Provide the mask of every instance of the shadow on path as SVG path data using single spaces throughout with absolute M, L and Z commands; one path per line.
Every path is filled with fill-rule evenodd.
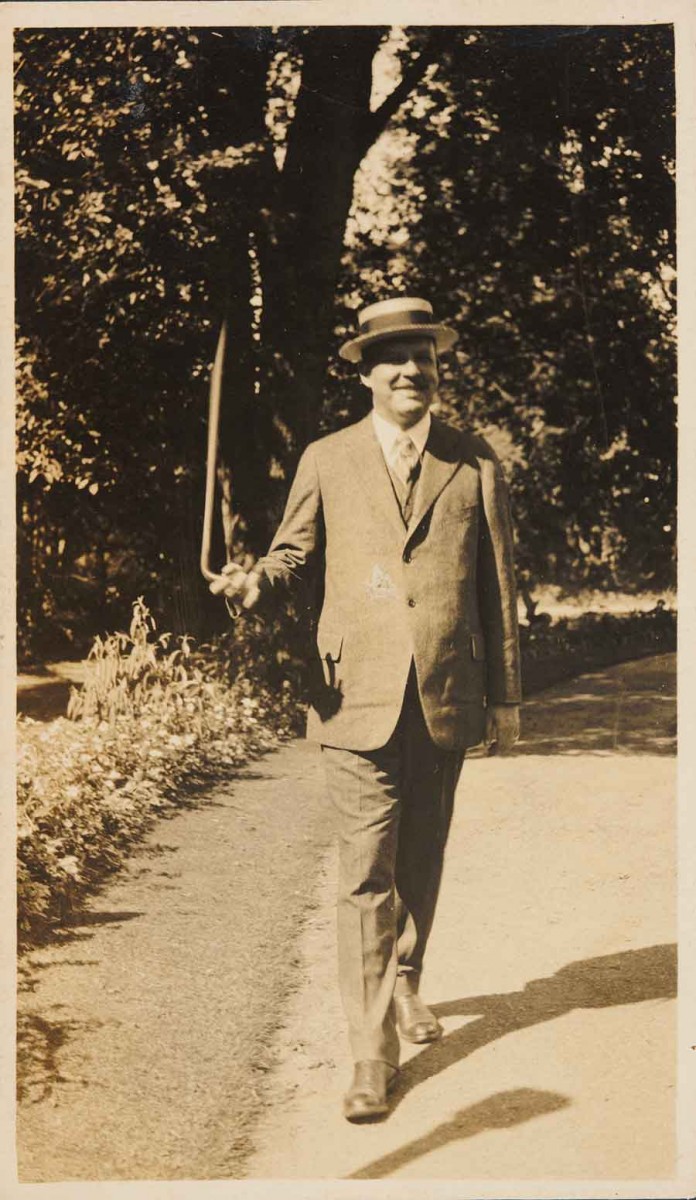
M 470 1022 L 427 1047 L 404 1066 L 394 1095 L 396 1101 L 417 1085 L 490 1043 L 506 1035 L 564 1015 L 577 1008 L 595 1008 L 636 1003 L 659 998 L 668 999 L 676 997 L 677 975 L 677 947 L 671 943 L 597 957 L 568 964 L 551 977 L 531 981 L 519 992 L 472 997 L 430 1005 L 437 1016 L 478 1016 L 478 1020 Z
M 65 715 L 71 687 L 83 682 L 88 665 L 85 660 L 65 660 L 46 663 L 37 670 L 19 673 L 17 677 L 17 712 L 38 721 L 48 722 Z
M 61 930 L 52 930 L 42 942 L 37 942 L 32 955 L 20 960 L 18 966 L 18 1006 L 16 1032 L 16 1055 L 17 1101 L 36 1103 L 51 1097 L 57 1084 L 76 1082 L 85 1086 L 87 1079 L 67 1077 L 58 1067 L 60 1053 L 73 1038 L 81 1039 L 88 1030 L 100 1027 L 101 1022 L 48 1018 L 22 1008 L 22 997 L 36 992 L 40 973 L 57 966 L 92 967 L 99 965 L 100 959 L 60 957 L 41 960 L 41 950 L 59 948 L 93 938 L 93 928 L 108 924 L 118 928 L 121 923 L 141 917 L 144 913 L 137 911 L 83 911 L 71 913 Z
M 140 918 L 145 914 L 141 911 L 121 910 L 110 911 L 77 908 L 64 916 L 61 925 L 48 924 L 44 930 L 38 928 L 34 931 L 31 942 L 25 947 L 27 955 L 19 959 L 22 975 L 57 964 L 58 960 L 54 961 L 41 962 L 37 957 L 42 951 L 60 948 L 73 942 L 80 942 L 92 937 L 91 927 L 113 925 L 117 928 L 124 922 Z
M 588 753 L 673 755 L 676 750 L 676 659 L 672 654 L 628 663 L 576 679 L 555 687 L 526 702 L 523 710 L 522 739 L 514 752 L 519 755 L 552 755 Z
M 485 1046 L 509 1034 L 564 1015 L 576 1008 L 595 1008 L 636 1003 L 654 999 L 671 999 L 676 995 L 677 973 L 676 945 L 663 944 L 570 963 L 550 977 L 529 982 L 520 992 L 470 997 L 429 1006 L 438 1017 L 472 1016 L 478 1019 L 446 1035 L 405 1064 L 393 1095 L 395 1108 L 410 1090 Z M 427 1134 L 359 1169 L 347 1179 L 381 1178 L 437 1148 L 491 1129 L 507 1128 L 566 1107 L 571 1101 L 559 1094 L 524 1088 L 498 1093 L 460 1112 Z
M 65 923 L 67 928 L 78 928 L 82 926 L 89 926 L 109 924 L 116 924 L 135 919 L 144 915 L 142 911 L 132 911 L 128 910 L 118 911 L 101 911 L 84 909 L 70 914 Z
M 69 681 L 50 676 L 40 678 L 34 683 L 23 683 L 17 694 L 17 713 L 37 721 L 49 722 L 66 715 L 71 685 Z
M 483 1101 L 462 1109 L 452 1118 L 433 1129 L 427 1134 L 376 1160 L 346 1177 L 353 1180 L 384 1178 L 407 1164 L 428 1153 L 455 1141 L 473 1137 L 487 1130 L 508 1128 L 534 1118 L 551 1113 L 568 1106 L 570 1101 L 561 1094 L 524 1088 L 494 1094 Z
M 57 1085 L 75 1083 L 85 1087 L 88 1082 L 87 1078 L 66 1074 L 59 1065 L 61 1051 L 70 1039 L 83 1037 L 89 1031 L 100 1027 L 100 1021 L 80 1021 L 72 1019 L 48 1019 L 37 1014 L 19 1013 L 17 1024 L 17 1102 L 39 1103 L 51 1097 Z

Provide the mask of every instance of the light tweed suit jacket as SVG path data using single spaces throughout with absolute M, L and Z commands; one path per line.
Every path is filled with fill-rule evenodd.
M 412 659 L 415 665 L 425 721 L 436 744 L 446 749 L 462 749 L 482 741 L 487 703 L 515 703 L 520 701 L 519 649 L 512 534 L 506 486 L 498 460 L 483 438 L 456 430 L 433 416 L 410 523 L 406 527 L 370 417 L 310 444 L 301 458 L 281 523 L 268 554 L 260 560 L 262 592 L 292 590 L 314 572 L 323 574 L 323 597 L 316 646 L 321 663 L 308 720 L 308 737 L 328 745 L 366 752 L 386 744 L 398 720 Z

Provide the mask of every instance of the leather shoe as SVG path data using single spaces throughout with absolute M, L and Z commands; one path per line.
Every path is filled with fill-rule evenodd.
M 356 1063 L 351 1087 L 344 1097 L 343 1111 L 346 1119 L 352 1122 L 365 1122 L 377 1119 L 388 1112 L 387 1096 L 398 1076 L 398 1069 L 381 1060 L 364 1060 Z
M 394 996 L 396 1020 L 399 1032 L 404 1039 L 416 1043 L 426 1043 L 438 1040 L 442 1034 L 442 1027 L 435 1016 L 415 992 Z

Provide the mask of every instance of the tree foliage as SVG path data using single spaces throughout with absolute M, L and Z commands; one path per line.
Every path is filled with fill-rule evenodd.
M 567 583 L 574 579 L 623 585 L 670 577 L 675 504 L 674 275 L 674 147 L 671 31 L 667 29 L 615 29 L 491 30 L 473 40 L 454 39 L 423 97 L 413 97 L 399 127 L 402 152 L 390 182 L 398 188 L 409 238 L 401 244 L 398 222 L 376 250 L 368 221 L 347 259 L 347 281 L 357 270 L 378 291 L 393 281 L 399 290 L 432 293 L 462 334 L 443 399 L 449 415 L 491 431 L 510 467 L 518 519 L 521 562 L 534 577 Z
M 230 351 L 224 370 L 222 469 L 228 551 L 262 550 L 282 502 L 297 454 L 308 439 L 362 411 L 361 386 L 335 364 L 335 350 L 361 303 L 395 292 L 425 293 L 463 335 L 443 388 L 443 409 L 452 419 L 491 427 L 511 473 L 523 567 L 536 580 L 665 581 L 670 571 L 674 514 L 673 312 L 674 240 L 672 38 L 668 27 L 387 30 L 379 27 L 23 30 L 16 39 L 19 514 L 22 623 L 28 640 L 39 646 L 43 632 L 87 636 L 119 619 L 142 590 L 174 629 L 202 631 L 212 618 L 197 571 L 207 381 L 219 320 L 227 317 Z

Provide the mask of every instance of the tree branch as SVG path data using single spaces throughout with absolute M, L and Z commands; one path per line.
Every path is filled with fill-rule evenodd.
M 427 68 L 435 59 L 437 48 L 437 37 L 432 36 L 418 58 L 404 72 L 400 81 L 380 106 L 366 121 L 366 129 L 364 141 L 365 151 L 377 140 L 391 118 L 408 98 L 411 92 L 423 77 Z

